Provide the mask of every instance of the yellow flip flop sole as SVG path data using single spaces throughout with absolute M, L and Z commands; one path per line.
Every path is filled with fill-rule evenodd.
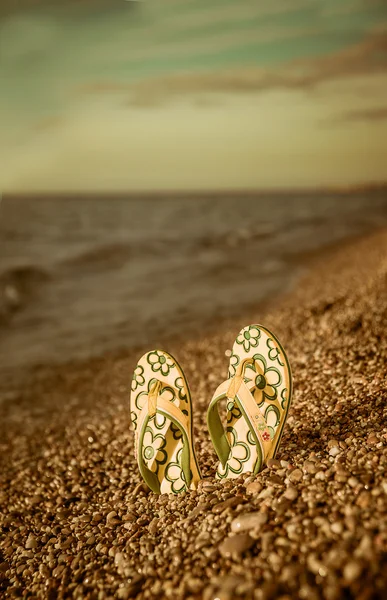
M 228 379 L 218 387 L 210 403 L 207 415 L 207 423 L 214 446 L 220 461 L 215 475 L 219 478 L 236 478 L 243 473 L 248 472 L 257 473 L 262 469 L 269 458 L 273 458 L 278 450 L 291 401 L 292 391 L 292 379 L 290 366 L 284 349 L 274 334 L 261 325 L 250 325 L 241 330 L 234 343 L 229 365 Z M 227 403 L 227 426 L 225 431 L 220 420 L 218 409 L 218 402 L 225 399 Z
M 132 423 L 135 433 L 135 452 L 141 475 L 154 493 L 180 493 L 189 489 L 195 489 L 201 476 L 196 457 L 193 439 L 192 404 L 189 386 L 182 369 L 176 360 L 167 352 L 160 350 L 154 350 L 142 355 L 134 371 L 130 402 Z

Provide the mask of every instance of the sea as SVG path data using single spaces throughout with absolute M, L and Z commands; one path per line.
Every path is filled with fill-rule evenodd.
M 0 371 L 82 359 L 121 349 L 159 345 L 168 336 L 191 337 L 211 329 L 222 319 L 232 318 L 248 308 L 273 303 L 290 288 L 312 263 L 304 259 L 333 245 L 387 225 L 387 189 L 341 193 L 266 193 L 170 194 L 99 197 L 88 196 L 4 197 L 0 206 Z

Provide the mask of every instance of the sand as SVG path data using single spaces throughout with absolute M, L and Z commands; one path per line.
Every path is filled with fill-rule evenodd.
M 387 341 L 387 232 L 382 231 L 318 259 L 309 275 L 275 309 L 263 315 L 259 309 L 219 328 L 218 333 L 188 341 L 170 340 L 162 345 L 179 359 L 189 379 L 194 402 L 196 445 L 203 476 L 199 489 L 179 496 L 155 496 L 141 483 L 133 453 L 133 435 L 130 429 L 128 403 L 131 372 L 143 348 L 133 353 L 70 365 L 42 368 L 21 383 L 17 378 L 3 383 L 1 395 L 0 480 L 0 593 L 1 597 L 46 598 L 184 598 L 214 600 L 288 598 L 326 599 L 347 598 L 385 598 L 387 587 Z M 248 475 L 221 483 L 214 479 L 216 460 L 205 425 L 205 412 L 214 389 L 226 376 L 228 359 L 225 355 L 241 326 L 258 321 L 273 330 L 287 349 L 294 375 L 294 399 L 277 458 L 256 477 Z

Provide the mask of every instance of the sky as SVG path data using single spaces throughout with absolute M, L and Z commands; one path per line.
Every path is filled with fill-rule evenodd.
M 76 192 L 193 189 L 259 189 L 340 186 L 387 180 L 387 0 L 105 0 L 52 0 L 3 0 L 0 9 L 0 190 L 5 191 L 39 192 L 62 191 Z

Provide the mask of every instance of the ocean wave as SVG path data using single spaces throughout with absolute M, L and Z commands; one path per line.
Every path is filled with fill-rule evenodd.
M 234 248 L 240 246 L 262 239 L 269 238 L 275 236 L 278 230 L 273 225 L 263 224 L 262 225 L 249 228 L 237 228 L 234 230 L 229 231 L 217 236 L 210 235 L 202 237 L 200 240 L 199 247 L 203 248 L 222 247 Z
M 118 267 L 126 263 L 132 255 L 132 250 L 129 244 L 118 243 L 116 244 L 110 244 L 94 247 L 74 255 L 66 259 L 61 262 L 62 265 L 74 268 L 101 269 Z
M 274 227 L 264 224 L 248 229 L 237 229 L 221 233 L 188 238 L 181 235 L 168 235 L 154 239 L 146 237 L 125 242 L 108 243 L 89 248 L 73 255 L 61 261 L 60 266 L 90 272 L 96 272 L 108 269 L 115 269 L 123 267 L 127 262 L 133 259 L 139 259 L 152 257 L 161 258 L 178 251 L 180 255 L 184 254 L 189 255 L 214 248 L 221 250 L 243 246 L 254 241 L 274 236 L 277 231 Z

